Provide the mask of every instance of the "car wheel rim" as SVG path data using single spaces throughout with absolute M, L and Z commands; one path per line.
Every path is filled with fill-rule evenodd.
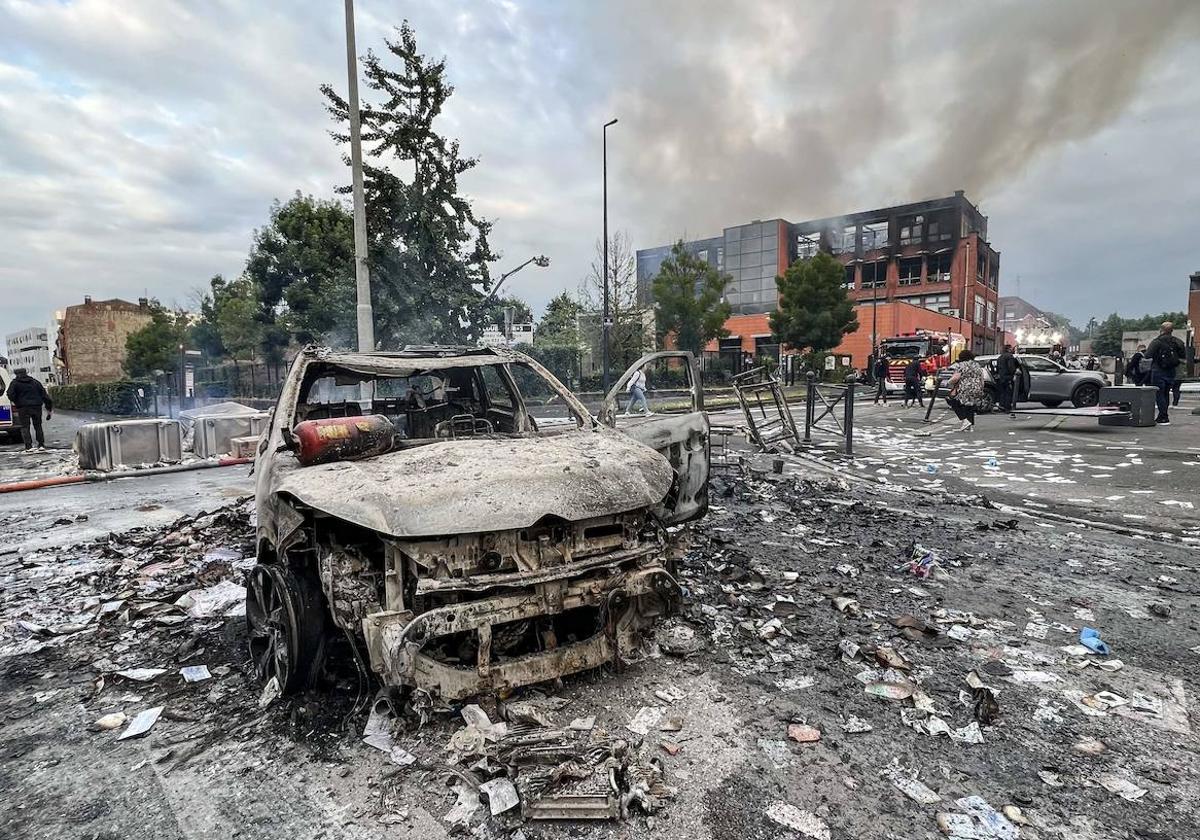
M 247 617 L 250 655 L 258 677 L 264 681 L 276 678 L 281 689 L 287 687 L 292 677 L 292 661 L 291 650 L 295 640 L 294 612 L 289 608 L 286 582 L 282 577 L 287 574 L 273 567 L 259 566 L 253 570 L 249 581 L 247 607 Z

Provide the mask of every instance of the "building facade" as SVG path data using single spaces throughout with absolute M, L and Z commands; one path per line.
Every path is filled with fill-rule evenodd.
M 64 384 L 80 384 L 115 381 L 125 377 L 123 363 L 126 357 L 126 338 L 151 322 L 151 310 L 145 297 L 134 303 L 118 299 L 95 301 L 86 295 L 83 303 L 67 307 L 63 315 L 56 344 L 56 355 Z
M 42 327 L 31 327 L 6 336 L 7 359 L 10 370 L 25 368 L 30 375 L 39 380 L 44 384 L 56 384 L 56 378 L 53 363 L 48 330 Z
M 761 343 L 764 315 L 777 308 L 778 296 L 775 278 L 797 259 L 810 257 L 821 251 L 834 255 L 845 267 L 845 287 L 856 304 L 870 302 L 876 315 L 860 321 L 860 331 L 867 330 L 869 343 L 888 337 L 878 323 L 878 306 L 898 301 L 949 317 L 976 353 L 995 353 L 1004 336 L 998 325 L 999 253 L 988 240 L 987 219 L 959 190 L 953 196 L 797 223 L 774 219 L 725 228 L 722 236 L 685 243 L 688 250 L 713 264 L 732 278 L 726 298 L 734 311 L 726 326 L 732 339 L 740 339 L 743 352 L 753 352 L 756 342 Z M 671 246 L 661 246 L 637 251 L 638 287 L 647 302 L 652 281 Z

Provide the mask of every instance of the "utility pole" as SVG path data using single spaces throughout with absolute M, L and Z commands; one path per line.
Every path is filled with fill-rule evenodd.
M 609 358 L 610 332 L 612 320 L 610 315 L 608 249 L 609 245 L 607 209 L 607 128 L 619 121 L 615 118 L 604 124 L 602 131 L 603 179 L 603 289 L 602 362 L 602 392 L 607 395 L 609 388 Z
M 348 85 L 348 104 L 350 127 L 354 229 L 355 263 L 357 306 L 356 310 L 358 351 L 363 352 L 373 351 L 375 347 L 369 273 L 362 164 L 360 116 L 356 59 L 353 0 L 345 0 L 346 38 Z

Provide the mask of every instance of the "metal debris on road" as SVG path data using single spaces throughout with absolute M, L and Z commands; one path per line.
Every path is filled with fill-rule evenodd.
M 140 736 L 150 731 L 157 722 L 164 710 L 164 706 L 157 706 L 142 711 L 137 714 L 122 733 L 115 739 L 119 741 Z

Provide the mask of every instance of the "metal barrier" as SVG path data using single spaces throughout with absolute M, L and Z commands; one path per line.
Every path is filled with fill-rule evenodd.
M 739 374 L 733 378 L 733 386 L 747 422 L 747 430 L 752 441 L 766 451 L 772 451 L 779 445 L 793 447 L 799 444 L 799 435 L 780 382 L 763 367 L 758 367 Z
M 836 434 L 844 438 L 844 451 L 846 455 L 853 456 L 853 428 L 855 395 L 857 376 L 853 373 L 848 374 L 843 385 L 823 385 L 817 382 L 815 373 L 809 371 L 807 377 L 804 443 L 811 443 L 813 430 Z M 842 415 L 840 420 L 835 410 L 840 403 L 842 407 Z M 821 421 L 828 417 L 831 425 L 821 425 Z M 817 415 L 818 403 L 822 411 Z

